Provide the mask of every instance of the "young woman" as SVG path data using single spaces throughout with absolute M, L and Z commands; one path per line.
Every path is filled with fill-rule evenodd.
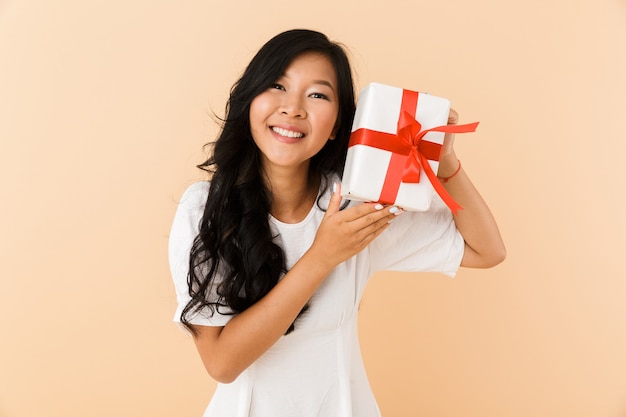
M 447 190 L 464 208 L 455 217 L 439 199 L 428 212 L 403 212 L 400 208 L 372 203 L 343 203 L 340 194 L 340 177 L 345 160 L 355 105 L 350 65 L 343 49 L 319 32 L 294 29 L 277 35 L 262 47 L 232 89 L 221 133 L 213 145 L 212 156 L 200 166 L 211 173 L 210 181 L 192 184 L 183 195 L 171 230 L 169 250 L 178 303 L 175 319 L 190 331 L 207 371 L 219 384 L 204 416 L 229 417 L 243 416 L 264 417 L 318 416 L 327 417 L 374 417 L 380 415 L 365 374 L 357 338 L 358 305 L 368 279 L 378 270 L 437 271 L 453 276 L 459 267 L 491 267 L 504 260 L 505 250 L 492 214 L 461 168 L 453 148 L 453 135 L 446 135 L 439 167 L 440 177 L 452 177 L 444 183 Z M 457 122 L 457 114 L 451 111 L 450 123 Z

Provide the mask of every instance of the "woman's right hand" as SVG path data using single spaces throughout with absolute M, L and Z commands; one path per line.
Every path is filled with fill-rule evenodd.
M 332 269 L 342 262 L 350 258 L 365 248 L 390 225 L 391 221 L 398 215 L 402 213 L 401 209 L 395 206 L 385 206 L 375 203 L 364 203 L 344 210 L 340 210 L 342 198 L 340 186 L 337 182 L 335 191 L 331 197 L 329 206 L 321 223 L 313 243 L 309 251 L 316 255 L 320 262 L 327 263 L 328 268 Z

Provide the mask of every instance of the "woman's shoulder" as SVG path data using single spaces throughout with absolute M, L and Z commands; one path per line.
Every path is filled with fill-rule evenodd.
M 184 207 L 188 209 L 198 209 L 204 207 L 208 194 L 210 186 L 210 181 L 199 181 L 193 183 L 186 188 L 182 195 L 180 200 L 179 205 Z

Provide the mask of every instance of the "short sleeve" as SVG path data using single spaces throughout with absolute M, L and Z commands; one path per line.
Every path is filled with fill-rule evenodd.
M 191 298 L 187 281 L 189 269 L 189 262 L 190 252 L 194 241 L 199 231 L 199 227 L 208 194 L 209 182 L 197 182 L 188 187 L 181 198 L 172 225 L 169 238 L 168 249 L 170 269 L 176 291 L 177 307 L 173 321 L 181 324 L 181 313 Z M 188 321 L 193 324 L 209 326 L 223 326 L 232 318 L 232 314 L 221 314 L 217 311 L 213 313 L 207 308 L 191 315 Z M 221 308 L 221 313 L 228 313 L 225 309 Z
M 373 241 L 370 247 L 370 256 L 372 273 L 383 270 L 414 272 L 438 272 L 454 277 L 460 265 L 465 247 L 464 241 L 454 222 L 452 214 L 442 201 L 436 196 L 430 209 L 424 212 L 405 212 L 398 216 L 389 228 Z

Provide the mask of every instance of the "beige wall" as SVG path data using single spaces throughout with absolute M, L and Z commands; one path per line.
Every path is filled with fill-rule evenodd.
M 221 113 L 228 88 L 260 44 L 280 30 L 302 26 L 321 30 L 350 47 L 360 87 L 372 80 L 412 88 L 451 98 L 463 121 L 481 120 L 479 133 L 458 137 L 458 154 L 498 217 L 510 253 L 506 262 L 492 270 L 462 270 L 454 281 L 438 275 L 382 274 L 372 281 L 361 307 L 363 354 L 384 416 L 475 417 L 626 416 L 626 301 L 624 193 L 624 155 L 626 151 L 626 4 L 625 0 L 429 1 L 199 1 L 7 0 L 0 2 L 0 396 L 0 417 L 200 416 L 215 385 L 205 374 L 191 341 L 170 322 L 175 302 L 166 259 L 167 236 L 178 196 L 188 184 L 202 176 L 193 166 L 202 159 L 201 145 L 216 132 L 210 110 Z

